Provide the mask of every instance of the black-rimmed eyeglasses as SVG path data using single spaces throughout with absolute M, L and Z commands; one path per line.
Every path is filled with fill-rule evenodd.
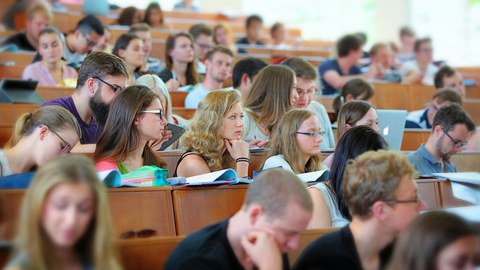
M 98 77 L 94 76 L 95 77 L 91 77 L 98 80 L 110 87 L 114 93 L 115 94 L 119 93 L 123 88 L 121 86 L 117 85 L 113 85 L 103 80 Z

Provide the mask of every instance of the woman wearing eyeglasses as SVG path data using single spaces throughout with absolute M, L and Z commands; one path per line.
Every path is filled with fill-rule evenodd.
M 145 55 L 143 48 L 144 47 L 142 39 L 137 36 L 133 34 L 122 34 L 117 40 L 114 46 L 112 53 L 117 56 L 125 60 L 127 70 L 129 74 L 129 78 L 126 85 L 133 85 L 135 80 L 140 76 L 139 72 L 144 63 Z
M 63 108 L 58 106 L 49 106 L 38 109 L 32 113 L 25 113 L 17 120 L 12 136 L 6 145 L 4 150 L 0 150 L 0 177 L 26 172 L 40 166 L 55 157 L 70 152 L 72 146 L 76 145 L 81 136 L 81 130 L 79 125 L 75 118 L 70 112 Z
M 319 121 L 312 111 L 304 109 L 293 109 L 286 113 L 281 119 L 278 124 L 278 128 L 273 130 L 271 144 L 271 149 L 263 166 L 263 170 L 271 168 L 280 167 L 297 174 L 316 171 L 325 169 L 321 162 L 321 158 L 320 145 L 323 140 L 322 136 L 324 132 L 321 127 Z
M 152 140 L 162 140 L 167 122 L 164 114 L 164 110 L 161 104 L 159 96 L 145 86 L 135 85 L 126 88 L 120 92 L 111 106 L 109 114 L 103 132 L 97 142 L 94 158 L 98 172 L 113 169 L 119 170 L 121 174 L 124 174 L 141 167 L 145 165 L 155 165 L 159 167 L 166 168 L 166 163 L 160 158 L 159 158 L 149 146 L 148 142 Z

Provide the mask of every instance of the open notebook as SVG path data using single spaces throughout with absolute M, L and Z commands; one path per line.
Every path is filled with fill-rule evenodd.
M 224 184 L 250 183 L 252 181 L 247 179 L 242 178 L 238 178 L 237 174 L 236 174 L 235 170 L 231 169 L 222 170 L 209 173 L 186 178 L 185 184 L 188 186 L 201 185 Z

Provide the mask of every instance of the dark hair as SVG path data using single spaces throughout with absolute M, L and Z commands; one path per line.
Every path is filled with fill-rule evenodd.
M 434 77 L 434 84 L 435 88 L 440 89 L 444 87 L 443 79 L 446 77 L 450 77 L 456 74 L 457 72 L 455 69 L 449 66 L 442 66 L 437 72 Z
M 355 51 L 360 50 L 361 46 L 361 43 L 359 39 L 354 35 L 346 35 L 339 40 L 336 45 L 337 53 L 338 57 L 344 57 L 349 55 L 350 51 Z
M 284 26 L 284 24 L 280 22 L 276 22 L 278 23 L 274 23 L 271 28 L 270 31 L 271 36 L 273 36 L 273 33 L 279 29 L 280 27 Z
M 139 133 L 135 125 L 135 118 L 142 113 L 140 111 L 145 110 L 156 99 L 160 99 L 158 95 L 145 86 L 141 85 L 134 85 L 126 88 L 117 96 L 111 106 L 104 130 L 98 140 L 94 156 L 94 160 L 98 162 L 106 159 L 113 158 L 118 162 L 124 161 L 130 153 L 132 153 L 138 147 L 139 141 Z M 159 167 L 166 167 L 166 163 L 158 157 L 147 143 L 144 147 L 142 156 L 144 161 L 144 165 L 155 165 Z
M 371 150 L 388 149 L 388 144 L 382 136 L 374 130 L 367 126 L 356 126 L 346 131 L 342 137 L 341 137 L 336 146 L 329 175 L 329 185 L 336 195 L 337 202 L 342 216 L 351 221 L 351 217 L 346 200 L 342 192 L 342 186 L 344 171 L 347 165 L 347 161 L 355 158 L 363 153 Z
M 375 56 L 377 53 L 379 49 L 386 47 L 388 48 L 388 45 L 385 43 L 377 43 L 373 45 L 370 50 L 369 53 L 370 56 Z
M 403 270 L 428 270 L 436 268 L 436 260 L 441 251 L 453 243 L 462 238 L 475 236 L 478 237 L 478 230 L 461 217 L 454 214 L 443 211 L 431 211 L 423 214 L 417 217 L 409 226 L 405 232 L 401 234 L 395 246 L 392 256 L 391 262 L 388 269 Z
M 233 69 L 233 73 L 232 78 L 233 87 L 236 88 L 240 86 L 243 74 L 247 74 L 250 80 L 253 80 L 253 77 L 262 69 L 267 66 L 267 63 L 257 58 L 253 57 L 246 57 L 246 58 L 239 60 L 235 65 Z
M 246 28 L 249 28 L 253 22 L 253 21 L 257 21 L 263 24 L 263 20 L 259 15 L 253 14 L 255 15 L 251 15 L 247 17 L 246 22 Z
M 317 81 L 319 77 L 316 69 L 312 64 L 305 60 L 299 57 L 291 57 L 282 61 L 280 64 L 283 65 L 290 67 L 295 73 L 297 78 L 298 77 L 309 81 Z
M 159 10 L 162 15 L 161 14 L 160 24 L 164 24 L 164 19 L 163 12 L 158 2 L 152 2 L 147 6 L 144 17 L 144 22 L 148 24 L 149 24 L 150 17 L 151 15 L 151 11 L 155 9 Z
M 178 37 L 184 37 L 188 38 L 191 42 L 193 47 L 194 41 L 192 37 L 189 33 L 181 32 L 177 32 L 179 33 L 169 35 L 169 36 L 166 41 L 165 56 L 165 62 L 168 69 L 172 69 L 173 65 L 173 60 L 171 56 L 170 55 L 170 51 L 174 49 L 176 41 Z M 186 76 L 187 84 L 196 85 L 198 81 L 197 73 L 196 68 L 196 64 L 195 60 L 190 63 L 188 63 L 186 72 Z
M 441 126 L 443 130 L 448 131 L 452 130 L 457 124 L 465 124 L 469 132 L 475 131 L 475 125 L 472 120 L 468 113 L 464 111 L 462 107 L 457 104 L 449 104 L 440 108 L 434 118 L 432 126 L 432 132 L 438 124 Z
M 363 32 L 359 32 L 352 34 L 357 37 L 360 41 L 361 45 L 365 45 L 366 44 L 368 39 L 366 34 Z
M 415 32 L 414 31 L 411 27 L 405 26 L 401 28 L 400 29 L 399 34 L 401 39 L 404 36 L 415 36 Z
M 128 46 L 131 41 L 135 39 L 140 39 L 139 37 L 134 34 L 130 33 L 125 33 L 127 34 L 122 34 L 117 40 L 112 51 L 113 54 L 120 57 L 119 54 L 119 50 L 125 50 Z
M 76 89 L 79 90 L 85 83 L 88 78 L 97 77 L 103 79 L 106 75 L 115 76 L 125 76 L 127 79 L 129 76 L 125 63 L 123 59 L 115 55 L 107 53 L 101 52 L 92 52 L 86 57 L 81 66 L 79 71 Z
M 104 35 L 104 26 L 100 20 L 96 17 L 95 16 L 90 14 L 81 19 L 77 24 L 75 30 L 80 30 L 80 32 L 86 35 L 91 33 L 93 31 L 100 36 Z
M 150 32 L 151 30 L 151 26 L 146 23 L 139 23 L 132 25 L 127 33 L 132 34 L 136 34 L 138 32 Z
M 341 89 L 341 93 L 335 97 L 332 103 L 336 118 L 337 117 L 342 106 L 345 104 L 347 95 L 351 95 L 355 99 L 367 100 L 374 96 L 375 92 L 373 85 L 365 80 L 361 78 L 356 78 L 347 82 Z
M 229 48 L 225 46 L 221 45 L 216 45 L 213 49 L 208 52 L 206 56 L 206 59 L 211 60 L 211 59 L 216 52 L 222 53 L 228 55 L 233 58 L 234 56 L 234 55 L 233 51 Z
M 430 43 L 432 42 L 431 38 L 427 37 L 425 38 L 417 39 L 414 44 L 414 50 L 415 52 L 419 52 L 420 50 L 421 45 L 425 43 Z
M 438 99 L 441 103 L 448 101 L 452 103 L 456 103 L 457 104 L 462 105 L 462 99 L 460 95 L 459 95 L 457 91 L 450 89 L 446 89 L 444 90 L 435 91 L 437 92 L 432 96 L 432 100 Z
M 135 12 L 136 14 L 139 10 L 135 7 L 133 6 L 129 6 L 129 7 L 124 8 L 120 14 L 117 20 L 118 25 L 124 25 L 129 26 L 133 24 L 133 21 L 132 21 L 135 16 Z
M 212 30 L 206 25 L 202 23 L 198 23 L 200 24 L 195 24 L 190 27 L 189 32 L 195 40 L 201 35 L 213 36 L 212 35 Z

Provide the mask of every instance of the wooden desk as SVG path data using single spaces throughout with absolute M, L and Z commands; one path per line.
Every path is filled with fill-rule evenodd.
M 47 102 L 51 100 L 72 95 L 75 90 L 75 88 L 67 87 L 46 87 L 38 86 L 36 90 L 37 92 L 42 98 L 45 102 Z
M 20 104 L 6 103 L 2 103 L 0 106 L 0 148 L 2 148 L 9 139 L 13 131 L 15 123 L 20 116 L 25 113 L 29 113 L 34 111 L 40 107 L 40 104 Z
M 183 91 L 171 91 L 173 92 L 169 92 L 171 99 L 172 103 L 172 107 L 184 107 L 185 103 L 186 96 L 190 93 L 189 92 Z
M 329 228 L 316 229 L 310 230 L 306 230 L 304 231 L 300 234 L 299 243 L 298 247 L 294 250 L 288 252 L 288 254 L 290 266 L 293 266 L 296 261 L 301 254 L 309 244 L 313 242 L 315 240 L 325 235 L 335 231 L 339 229 L 340 228 L 331 227 Z
M 13 61 L 16 65 L 20 66 L 24 66 L 24 67 L 32 63 L 35 53 L 31 52 L 1 52 L 0 55 L 0 62 L 8 62 Z

